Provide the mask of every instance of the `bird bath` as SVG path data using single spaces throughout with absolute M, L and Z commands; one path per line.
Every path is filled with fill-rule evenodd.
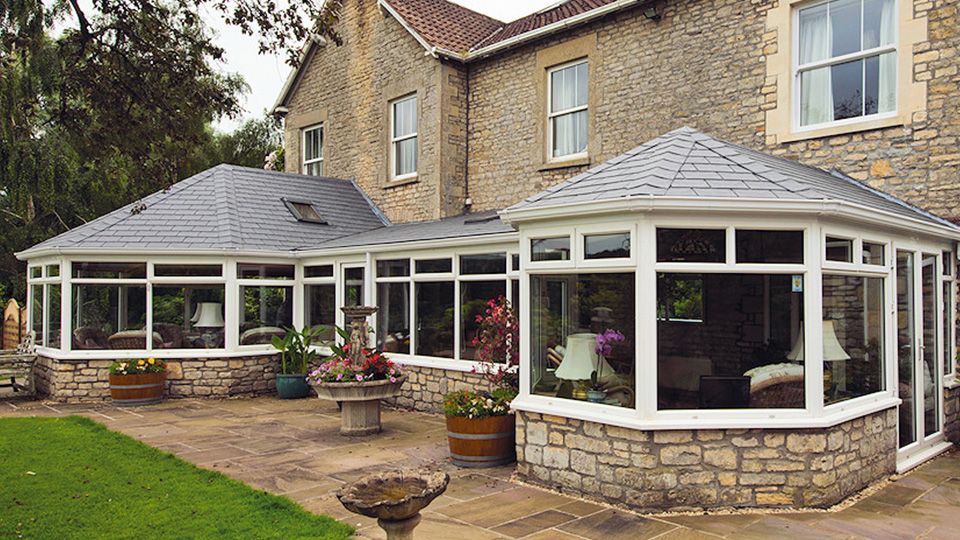
M 421 519 L 419 512 L 445 491 L 449 482 L 449 474 L 439 471 L 395 470 L 387 472 L 369 475 L 343 487 L 337 493 L 338 498 L 345 508 L 352 512 L 369 517 L 377 518 L 379 526 L 386 532 L 387 540 L 413 540 L 413 529 L 418 525 Z

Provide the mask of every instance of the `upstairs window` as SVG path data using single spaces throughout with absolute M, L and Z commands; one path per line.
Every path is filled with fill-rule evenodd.
M 894 113 L 897 107 L 897 49 L 896 45 L 897 17 L 895 0 L 830 0 L 805 7 L 797 11 L 798 44 L 796 78 L 799 85 L 799 127 L 815 126 Z
M 550 159 L 571 158 L 586 155 L 588 134 L 588 65 L 586 59 L 554 68 L 548 70 L 548 134 Z
M 417 171 L 417 153 L 418 149 L 417 136 L 417 96 L 414 94 L 397 100 L 391 103 L 390 110 L 390 121 L 391 143 L 390 155 L 391 167 L 391 178 L 395 180 L 414 176 Z
M 324 137 L 324 129 L 322 124 L 308 128 L 303 131 L 302 158 L 302 173 L 307 175 L 322 176 L 324 173 L 323 153 Z

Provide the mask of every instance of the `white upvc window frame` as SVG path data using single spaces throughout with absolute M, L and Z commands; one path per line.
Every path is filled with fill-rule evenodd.
M 793 97 L 792 116 L 793 129 L 796 133 L 800 133 L 842 126 L 852 126 L 861 123 L 897 117 L 902 104 L 901 85 L 896 85 L 895 105 L 892 111 L 815 124 L 810 124 L 805 126 L 801 124 L 801 76 L 803 72 L 893 52 L 897 59 L 897 71 L 895 79 L 898 83 L 901 77 L 899 59 L 901 53 L 899 49 L 900 31 L 899 2 L 904 0 L 894 0 L 894 11 L 897 15 L 893 44 L 884 45 L 861 51 L 804 64 L 800 64 L 800 11 L 821 5 L 828 4 L 838 0 L 816 0 L 792 6 L 792 34 L 791 38 L 792 48 L 791 66 L 792 64 L 791 93 Z M 862 45 L 863 27 L 863 0 L 861 0 L 861 23 L 860 34 Z M 863 87 L 866 83 L 865 78 L 861 81 Z M 866 93 L 862 88 L 862 94 Z
M 957 375 L 957 325 L 956 321 L 957 299 L 957 246 L 953 246 L 949 250 L 945 249 L 941 251 L 941 289 L 940 294 L 941 306 L 949 308 L 949 314 L 946 322 L 941 316 L 940 341 L 943 343 L 947 328 L 943 328 L 944 323 L 949 324 L 950 338 L 948 348 L 940 352 L 944 363 L 942 367 L 943 371 L 944 383 L 951 386 L 959 383 Z M 943 272 L 943 266 L 947 262 L 943 259 L 949 254 L 951 258 L 951 273 L 948 275 Z M 949 299 L 943 299 L 942 295 L 946 292 L 947 288 L 951 294 Z M 949 370 L 945 362 L 950 359 Z
M 324 161 L 325 149 L 325 126 L 323 122 L 306 127 L 301 130 L 301 150 L 300 154 L 301 158 L 301 174 L 310 175 L 308 171 L 308 165 L 319 164 L 319 174 L 312 176 L 324 176 L 325 172 L 325 165 Z M 319 156 L 309 159 L 306 158 L 307 139 L 308 132 L 319 131 L 320 135 Z
M 275 259 L 252 257 L 242 257 L 234 260 L 226 267 L 231 274 L 229 281 L 234 282 L 229 288 L 234 290 L 235 301 L 229 310 L 232 319 L 227 320 L 226 347 L 241 351 L 262 351 L 276 353 L 275 349 L 269 344 L 241 345 L 240 340 L 241 335 L 239 328 L 241 323 L 243 299 L 241 295 L 241 287 L 262 287 L 267 288 L 290 287 L 291 291 L 291 320 L 294 328 L 301 328 L 303 320 L 302 314 L 303 274 L 302 265 L 295 260 L 287 259 Z M 263 279 L 239 279 L 239 267 L 243 264 L 281 265 L 294 267 L 294 277 L 290 279 L 267 278 Z
M 585 57 L 547 68 L 546 94 L 547 134 L 546 145 L 547 154 L 546 161 L 552 163 L 574 160 L 589 157 L 589 97 L 585 104 L 557 111 L 552 111 L 553 94 L 552 89 L 552 84 L 553 73 L 582 64 L 587 64 L 587 91 L 589 96 L 590 81 L 589 59 Z M 576 113 L 582 111 L 587 111 L 588 118 L 587 143 L 584 151 L 556 156 L 554 150 L 554 120 L 559 117 Z
M 420 105 L 418 93 L 414 92 L 394 99 L 389 102 L 389 114 L 388 135 L 390 143 L 389 154 L 389 181 L 400 181 L 412 179 L 417 177 L 420 164 L 419 155 L 420 148 L 418 136 L 419 130 L 419 109 Z M 414 100 L 415 119 L 413 132 L 399 136 L 395 136 L 396 106 L 410 100 Z M 415 139 L 415 150 L 414 155 L 415 162 L 414 171 L 407 173 L 397 174 L 397 150 L 400 142 L 410 139 Z
M 59 259 L 39 259 L 29 264 L 27 270 L 27 303 L 26 307 L 28 331 L 33 331 L 35 322 L 33 311 L 33 296 L 37 291 L 40 295 L 40 305 L 41 331 L 39 336 L 35 336 L 35 342 L 38 348 L 43 348 L 58 351 L 63 349 L 65 335 L 63 331 L 61 315 L 61 335 L 60 346 L 56 347 L 49 346 L 50 332 L 49 324 L 50 294 L 50 286 L 59 286 L 61 294 L 61 314 L 63 310 L 64 278 L 63 265 Z M 49 270 L 50 266 L 57 266 L 60 272 L 57 276 L 50 275 Z M 30 277 L 34 270 L 40 268 L 40 275 L 36 277 Z

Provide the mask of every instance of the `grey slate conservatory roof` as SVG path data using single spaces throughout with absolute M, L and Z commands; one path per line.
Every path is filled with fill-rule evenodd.
M 175 184 L 168 189 L 145 197 L 141 202 L 146 206 L 140 213 L 132 213 L 133 203 L 30 248 L 20 255 L 26 255 L 43 250 L 61 248 L 111 251 L 117 250 L 198 251 L 223 250 L 276 252 L 286 251 L 307 245 L 317 245 L 332 239 L 381 227 L 389 223 L 354 182 L 335 179 L 275 172 L 229 165 L 219 165 Z M 283 198 L 313 204 L 327 224 L 299 222 L 286 207 Z
M 645 197 L 661 197 L 836 201 L 852 203 L 860 206 L 959 230 L 953 223 L 839 173 L 826 171 L 722 141 L 689 127 L 684 127 L 665 134 L 533 196 L 507 209 L 506 213 L 525 210 Z

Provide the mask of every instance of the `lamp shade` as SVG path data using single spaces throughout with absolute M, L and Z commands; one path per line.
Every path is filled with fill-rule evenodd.
M 221 328 L 225 326 L 223 315 L 222 303 L 217 302 L 204 302 L 199 305 L 198 309 L 199 315 L 197 319 L 193 325 L 198 328 Z
M 589 379 L 596 366 L 597 356 L 595 349 L 596 345 L 596 334 L 588 333 L 570 334 L 567 338 L 563 360 L 555 372 L 556 378 L 567 380 L 585 380 Z
M 822 320 L 823 328 L 822 336 L 823 350 L 823 361 L 843 361 L 850 358 L 843 348 L 837 337 L 833 320 Z M 804 361 L 804 337 L 803 324 L 801 323 L 801 330 L 791 349 L 786 358 L 791 361 Z
M 200 316 L 201 312 L 201 305 L 198 304 L 195 309 L 193 314 L 191 318 L 189 319 L 191 323 L 196 323 Z

